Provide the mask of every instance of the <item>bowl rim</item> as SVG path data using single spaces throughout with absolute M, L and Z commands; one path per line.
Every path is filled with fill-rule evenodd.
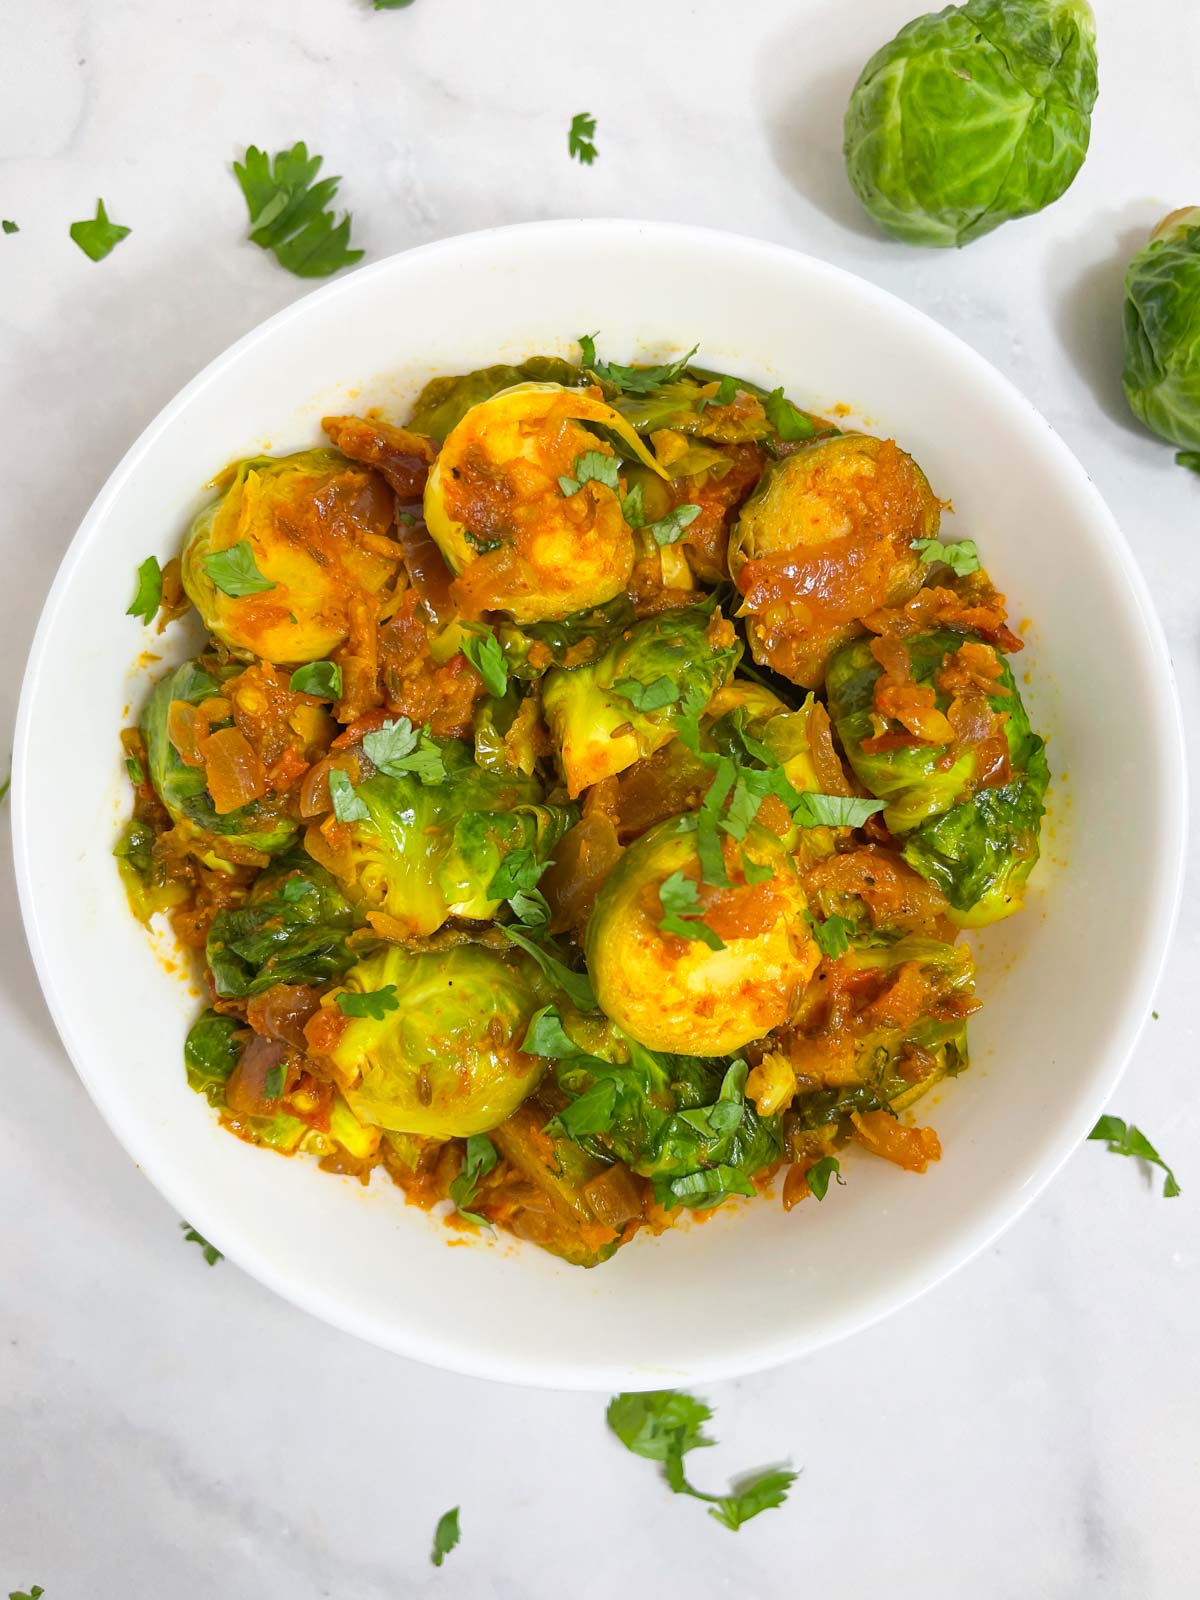
M 619 218 L 566 218 L 517 223 L 458 234 L 398 252 L 304 294 L 245 333 L 206 364 L 146 425 L 114 467 L 67 546 L 43 604 L 24 673 L 14 733 L 12 765 L 13 847 L 20 908 L 34 967 L 55 1028 L 85 1089 L 119 1143 L 160 1193 L 210 1239 L 203 1198 L 179 1194 L 168 1152 L 143 1147 L 125 1115 L 125 1096 L 115 1076 L 92 1068 L 88 1043 L 75 1031 L 39 912 L 25 840 L 35 797 L 29 760 L 32 710 L 43 664 L 56 634 L 57 616 L 83 555 L 156 442 L 196 397 L 259 344 L 309 315 L 312 307 L 355 292 L 364 277 L 383 276 L 411 257 L 486 255 L 494 241 L 521 234 L 534 244 L 545 235 L 623 235 L 630 246 L 651 235 L 694 253 L 709 248 L 797 264 L 807 273 L 841 285 L 938 345 L 965 370 L 964 382 L 990 388 L 1029 425 L 1047 433 L 1096 539 L 1106 540 L 1127 584 L 1126 606 L 1138 616 L 1164 691 L 1151 716 L 1163 782 L 1151 824 L 1155 829 L 1154 942 L 1137 952 L 1105 1067 L 1080 1087 L 1074 1111 L 1045 1134 L 1028 1178 L 936 1255 L 874 1304 L 829 1320 L 816 1336 L 760 1335 L 751 1352 L 746 1341 L 732 1353 L 697 1364 L 689 1381 L 715 1381 L 767 1369 L 857 1333 L 913 1302 L 986 1249 L 1041 1194 L 1084 1138 L 1124 1074 L 1146 1023 L 1170 951 L 1182 898 L 1186 852 L 1187 779 L 1182 710 L 1165 635 L 1143 575 L 1116 519 L 1075 453 L 1017 386 L 965 340 L 904 299 L 849 270 L 781 243 L 691 224 Z M 416 1332 L 356 1312 L 298 1275 L 278 1269 L 268 1256 L 218 1225 L 215 1240 L 231 1260 L 286 1300 L 338 1328 L 398 1354 L 464 1375 L 551 1389 L 592 1390 L 654 1387 L 645 1373 L 624 1365 L 575 1367 L 568 1356 L 552 1365 L 495 1358 L 485 1343 L 448 1350 Z

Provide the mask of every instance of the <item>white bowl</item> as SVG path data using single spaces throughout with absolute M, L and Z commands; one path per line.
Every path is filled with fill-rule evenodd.
M 1097 490 L 1047 423 L 982 358 L 922 314 L 846 272 L 779 247 L 696 229 L 620 221 L 534 224 L 442 241 L 349 275 L 283 311 L 218 358 L 160 414 L 117 467 L 69 548 L 40 620 L 21 699 L 13 787 L 17 869 L 29 940 L 51 1012 L 88 1091 L 133 1158 L 183 1216 L 248 1272 L 327 1321 L 405 1355 L 468 1373 L 539 1385 L 607 1389 L 674 1385 L 762 1369 L 847 1334 L 911 1300 L 983 1248 L 1034 1196 L 1085 1135 L 1112 1091 L 1145 1019 L 1173 924 L 1181 876 L 1185 786 L 1178 712 L 1169 659 L 1141 577 Z M 139 561 L 174 554 L 206 480 L 233 457 L 308 446 L 326 412 L 405 405 L 425 378 L 541 352 L 571 354 L 575 335 L 599 330 L 601 350 L 620 360 L 701 345 L 705 365 L 776 383 L 817 412 L 844 401 L 876 432 L 897 436 L 956 510 L 950 528 L 975 538 L 1016 619 L 1033 618 L 1016 672 L 1033 671 L 1027 699 L 1056 774 L 1045 857 L 1024 915 L 976 937 L 985 1009 L 971 1024 L 974 1067 L 922 1108 L 941 1134 L 944 1158 L 920 1179 L 862 1154 L 844 1161 L 848 1186 L 786 1215 L 776 1201 L 730 1206 L 707 1223 L 637 1240 L 605 1266 L 585 1272 L 511 1240 L 450 1248 L 451 1234 L 380 1176 L 367 1188 L 237 1142 L 185 1084 L 180 1045 L 199 1001 L 129 915 L 110 852 L 127 794 L 116 735 L 147 685 L 132 669 L 140 648 L 164 648 L 124 614 Z

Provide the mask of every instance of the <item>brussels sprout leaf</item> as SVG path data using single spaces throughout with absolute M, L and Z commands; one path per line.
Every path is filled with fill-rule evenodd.
M 704 1402 L 684 1392 L 667 1390 L 619 1394 L 610 1403 L 605 1414 L 608 1425 L 628 1450 L 646 1459 L 662 1462 L 677 1442 L 680 1453 L 713 1445 L 714 1441 L 704 1434 L 702 1426 L 713 1418 L 711 1408 Z
M 568 148 L 570 156 L 577 159 L 583 164 L 592 164 L 598 153 L 596 145 L 592 142 L 596 131 L 596 119 L 586 112 L 573 115 L 568 134 Z
M 805 1179 L 810 1191 L 818 1201 L 823 1201 L 827 1192 L 831 1177 L 836 1177 L 838 1184 L 844 1186 L 846 1181 L 840 1176 L 840 1164 L 837 1158 L 827 1155 L 818 1161 L 805 1172 Z
M 679 685 L 664 674 L 647 684 L 635 679 L 619 679 L 612 684 L 613 692 L 630 701 L 638 712 L 651 712 L 676 703 L 680 697 Z
M 203 558 L 201 565 L 216 587 L 228 596 L 241 597 L 273 590 L 277 586 L 258 570 L 250 543 L 244 539 L 225 549 L 211 553 Z
M 465 1209 L 474 1203 L 478 1182 L 494 1169 L 498 1160 L 498 1154 L 490 1139 L 483 1135 L 472 1135 L 467 1138 L 464 1164 L 459 1174 L 450 1183 L 449 1194 L 461 1214 L 468 1215 L 475 1221 L 485 1221 Z
M 205 1260 L 209 1266 L 214 1265 L 223 1258 L 223 1253 L 210 1243 L 199 1233 L 186 1222 L 182 1222 L 180 1226 L 184 1233 L 185 1242 L 194 1242 L 202 1248 Z
M 316 661 L 301 666 L 292 673 L 289 686 L 293 692 L 307 694 L 322 700 L 338 700 L 342 693 L 342 675 L 340 665 L 330 661 Z
M 259 246 L 273 251 L 281 266 L 300 277 L 327 276 L 361 259 L 364 251 L 348 249 L 351 219 L 348 212 L 335 225 L 334 214 L 326 208 L 336 194 L 341 179 L 334 176 L 313 184 L 324 158 L 317 156 L 309 157 L 305 144 L 299 141 L 291 150 L 278 152 L 273 159 L 252 145 L 247 149 L 244 163 L 234 163 L 234 171 L 248 206 L 250 237 Z
M 829 795 L 805 791 L 798 795 L 798 803 L 793 809 L 793 818 L 800 827 L 833 826 L 859 827 L 872 815 L 884 809 L 886 803 L 881 800 Z
M 693 504 L 684 504 L 676 507 L 662 518 L 645 526 L 645 532 L 652 536 L 659 546 L 671 545 L 681 539 L 689 526 L 701 513 L 701 507 Z
M 285 1069 L 282 1062 L 268 1069 L 264 1075 L 263 1094 L 264 1100 L 271 1101 L 279 1099 L 283 1095 L 285 1084 Z
M 349 777 L 340 769 L 332 768 L 329 773 L 329 790 L 334 814 L 339 822 L 370 821 L 370 813 L 366 805 L 357 794 Z
M 674 362 L 656 366 L 630 367 L 607 363 L 596 357 L 595 335 L 586 335 L 579 338 L 583 367 L 600 380 L 628 394 L 648 394 L 661 385 L 675 379 L 686 368 L 700 346 L 695 346 L 683 357 Z
M 144 767 L 138 757 L 128 757 L 125 763 L 127 774 L 131 783 L 136 789 L 146 782 Z
M 379 10 L 404 9 L 412 5 L 415 0 L 373 0 L 374 9 Z M 452 1515 L 457 1519 L 457 1509 L 452 1513 L 447 1513 L 447 1517 Z M 457 1531 L 453 1541 L 457 1543 Z M 440 1565 L 440 1561 L 434 1564 Z
M 407 717 L 385 721 L 379 730 L 363 735 L 363 750 L 370 761 L 387 776 L 396 778 L 412 773 L 425 785 L 438 785 L 445 781 L 447 775 L 442 751 L 429 735 L 428 727 L 418 732 Z
M 806 919 L 811 926 L 814 940 L 822 954 L 832 959 L 836 959 L 845 954 L 849 946 L 849 934 L 853 927 L 851 922 L 837 915 L 829 916 L 823 920 L 815 917 L 806 911 Z
M 1175 457 L 1176 464 L 1195 472 L 1200 473 L 1200 451 L 1179 451 Z
M 204 1012 L 192 1026 L 185 1041 L 184 1058 L 188 1085 L 196 1092 L 203 1093 L 213 1106 L 224 1105 L 225 1085 L 237 1062 L 240 1052 L 236 1039 L 240 1026 L 236 1019 L 209 1010 Z
M 789 442 L 799 441 L 812 437 L 817 430 L 813 421 L 788 400 L 781 387 L 772 391 L 762 403 L 768 420 L 781 440 Z
M 1133 1125 L 1128 1125 L 1121 1119 L 1111 1115 L 1101 1117 L 1089 1135 L 1089 1140 L 1105 1141 L 1109 1152 L 1142 1160 L 1161 1169 L 1165 1175 L 1162 1193 L 1164 1198 L 1175 1198 L 1182 1192 L 1172 1171 L 1142 1132 Z
M 938 561 L 945 563 L 958 576 L 965 576 L 979 570 L 980 564 L 975 541 L 967 540 L 945 543 L 937 539 L 919 539 L 912 542 L 911 548 L 920 551 L 922 563 L 929 564 Z
M 3 219 L 0 223 L 4 233 L 9 235 L 14 234 L 20 231 L 19 226 L 15 221 L 8 219 Z
M 497 699 L 506 692 L 508 681 L 508 669 L 499 641 L 490 629 L 482 628 L 463 633 L 462 652 L 480 676 L 488 693 Z
M 446 1556 L 456 1547 L 460 1540 L 459 1507 L 455 1507 L 443 1514 L 439 1520 L 435 1530 L 431 1561 L 435 1567 L 441 1567 Z M 395 8 L 411 4 L 413 0 L 376 0 L 376 9 Z
M 561 476 L 558 481 L 564 497 L 571 497 L 579 492 L 585 483 L 593 481 L 601 483 L 615 492 L 619 490 L 619 463 L 614 455 L 598 451 L 587 451 L 576 458 L 572 476 Z
M 736 1058 L 730 1065 L 724 1078 L 718 1099 L 714 1104 L 680 1112 L 680 1119 L 698 1132 L 703 1138 L 716 1140 L 733 1131 L 741 1123 L 745 1099 L 744 1091 L 749 1069 L 745 1061 Z
M 388 984 L 375 991 L 358 992 L 344 991 L 337 995 L 337 1004 L 344 1015 L 359 1018 L 368 1018 L 381 1022 L 387 1014 L 400 1008 L 394 984 Z
M 665 914 L 658 925 L 661 930 L 684 938 L 703 941 L 711 950 L 718 951 L 725 948 L 725 944 L 718 934 L 701 920 L 701 908 L 696 884 L 677 870 L 660 885 L 659 894 L 661 908 Z
M 581 1011 L 593 1012 L 599 1009 L 586 973 L 574 972 L 563 963 L 556 952 L 528 938 L 523 931 L 508 925 L 500 925 L 500 931 L 508 940 L 522 949 L 534 959 L 547 977 L 560 988 L 575 1007 Z
M 92 261 L 99 261 L 108 255 L 130 232 L 129 228 L 111 222 L 106 214 L 103 199 L 97 201 L 97 211 L 94 219 L 74 222 L 69 229 L 70 237 Z
M 147 625 L 152 621 L 160 606 L 162 593 L 162 572 L 155 556 L 150 556 L 138 566 L 136 593 L 125 614 L 141 618 Z

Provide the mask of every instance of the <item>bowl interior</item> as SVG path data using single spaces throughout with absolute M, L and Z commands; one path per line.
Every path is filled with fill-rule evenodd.
M 898 1306 L 966 1259 L 1019 1210 L 1085 1132 L 1113 1086 L 1144 1017 L 1169 932 L 1178 883 L 1183 794 L 1176 710 L 1166 655 L 1139 576 L 1092 484 L 1046 424 L 981 358 L 919 314 L 856 278 L 783 249 L 696 230 L 627 223 L 542 224 L 447 241 L 355 273 L 276 317 L 214 363 L 150 426 L 108 483 L 68 553 L 42 618 L 22 699 L 14 787 L 19 875 L 33 953 L 60 1031 L 87 1087 L 133 1157 L 187 1219 L 243 1266 L 315 1314 L 399 1352 L 472 1373 L 548 1385 L 654 1387 L 751 1370 L 817 1346 Z M 233 457 L 306 446 L 329 411 L 404 407 L 425 378 L 543 351 L 571 354 L 575 334 L 595 331 L 614 358 L 678 352 L 700 339 L 705 365 L 777 383 L 817 412 L 845 403 L 867 428 L 899 439 L 954 508 L 948 536 L 972 536 L 1025 631 L 1026 653 L 1015 662 L 1055 775 L 1044 856 L 1024 915 L 972 939 L 986 1008 L 971 1024 L 974 1067 L 923 1108 L 942 1136 L 944 1159 L 920 1180 L 865 1156 L 844 1163 L 849 1185 L 786 1216 L 777 1203 L 737 1206 L 657 1240 L 644 1237 L 590 1273 L 510 1242 L 449 1247 L 453 1235 L 415 1209 L 379 1174 L 369 1188 L 246 1147 L 221 1132 L 184 1080 L 180 1045 L 199 996 L 128 915 L 110 852 L 126 792 L 116 738 L 148 681 L 133 670 L 139 648 L 182 654 L 123 616 L 139 561 L 174 554 L 205 481 Z

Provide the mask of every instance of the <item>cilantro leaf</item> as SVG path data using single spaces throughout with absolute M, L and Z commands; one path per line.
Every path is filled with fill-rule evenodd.
M 268 1069 L 264 1077 L 263 1096 L 265 1100 L 277 1100 L 282 1096 L 285 1084 L 285 1069 L 282 1062 Z
M 430 1559 L 434 1567 L 441 1567 L 446 1556 L 458 1545 L 460 1538 L 459 1507 L 454 1507 L 442 1515 L 436 1526 L 432 1551 Z M 376 9 L 390 9 L 411 4 L 413 0 L 375 0 Z
M 593 138 L 596 132 L 596 119 L 587 112 L 580 112 L 573 116 L 568 133 L 568 145 L 569 155 L 588 165 L 593 163 L 598 153 Z
M 520 891 L 510 897 L 508 903 L 520 923 L 532 931 L 542 931 L 548 928 L 551 920 L 551 909 L 547 900 L 541 892 L 536 890 L 531 892 Z
M 315 886 L 302 876 L 297 875 L 287 879 L 282 887 L 281 896 L 284 902 L 290 904 L 299 903 L 307 898 L 310 893 L 315 893 Z
M 730 880 L 726 871 L 718 828 L 721 824 L 721 808 L 735 780 L 736 770 L 734 763 L 726 757 L 720 757 L 711 783 L 696 818 L 697 834 L 697 847 L 702 881 L 714 887 L 730 887 Z
M 845 954 L 849 946 L 849 935 L 853 927 L 852 922 L 835 914 L 822 920 L 813 916 L 810 911 L 806 911 L 805 916 L 812 930 L 814 940 L 823 955 L 832 959 L 836 959 Z
M 127 758 L 125 763 L 127 774 L 132 785 L 137 788 L 146 782 L 145 773 L 142 763 L 137 757 L 132 756 Z
M 550 863 L 538 861 L 530 848 L 522 846 L 510 851 L 504 858 L 488 886 L 487 894 L 489 899 L 508 900 L 515 894 L 534 890 Z
M 211 553 L 203 558 L 201 564 L 205 572 L 220 591 L 232 597 L 241 597 L 273 590 L 277 586 L 265 577 L 258 568 L 249 542 L 244 539 L 225 549 Z
M 911 548 L 920 552 L 922 563 L 929 564 L 938 561 L 945 563 L 958 576 L 965 576 L 979 570 L 980 564 L 975 540 L 967 540 L 945 543 L 935 538 L 912 540 Z
M 601 451 L 588 451 L 578 456 L 575 461 L 572 476 L 562 476 L 557 480 L 564 497 L 571 497 L 579 492 L 585 483 L 593 481 L 601 483 L 615 492 L 619 490 L 619 476 L 620 464 L 615 456 Z
M 521 930 L 501 924 L 498 929 L 508 940 L 522 949 L 535 960 L 545 975 L 558 986 L 577 1009 L 584 1012 L 595 1012 L 598 1006 L 587 974 L 574 972 L 563 963 L 551 941 L 551 949 L 527 937 Z
M 583 367 L 601 381 L 629 394 L 649 394 L 657 387 L 678 377 L 688 365 L 700 346 L 695 346 L 684 356 L 673 362 L 656 366 L 630 367 L 602 361 L 596 356 L 595 335 L 586 335 L 579 338 Z
M 656 543 L 660 546 L 670 545 L 682 538 L 687 529 L 701 514 L 701 507 L 693 504 L 683 504 L 676 507 L 662 518 L 645 526 L 644 531 L 652 536 Z
M 626 522 L 631 529 L 642 529 L 645 525 L 644 491 L 642 483 L 635 483 L 628 493 L 621 497 L 621 509 Z
M 1200 451 L 1181 451 L 1176 454 L 1175 463 L 1194 472 L 1200 473 Z M 10 228 L 10 224 L 4 223 L 5 231 L 16 231 Z
M 663 675 L 646 684 L 636 679 L 617 679 L 612 686 L 613 692 L 628 700 L 640 712 L 652 712 L 676 703 L 681 698 L 678 683 Z
M 791 442 L 810 438 L 817 432 L 814 422 L 785 397 L 781 386 L 772 391 L 762 403 L 768 420 L 781 440 Z
M 482 626 L 464 634 L 461 651 L 480 676 L 489 695 L 499 698 L 506 692 L 508 681 L 508 668 L 499 641 L 490 629 Z
M 675 1178 L 654 1180 L 654 1199 L 669 1210 L 680 1204 L 695 1209 L 710 1209 L 734 1194 L 753 1198 L 757 1192 L 753 1185 L 741 1170 L 729 1164 L 719 1164 L 714 1167 L 700 1169 Z
M 343 991 L 336 996 L 338 1007 L 344 1015 L 356 1018 L 368 1018 L 375 1021 L 382 1021 L 388 1013 L 400 1009 L 395 984 L 387 984 L 377 990 L 360 992 Z
M 223 1254 L 186 1222 L 181 1222 L 180 1226 L 184 1233 L 185 1242 L 194 1242 L 201 1247 L 207 1264 L 211 1266 L 223 1258 Z M 39 1588 L 36 1593 L 42 1592 Z
M 598 1077 L 592 1086 L 574 1099 L 547 1124 L 545 1131 L 575 1140 L 587 1135 L 606 1132 L 611 1129 L 620 1093 L 620 1086 L 614 1076 Z
M 309 157 L 305 143 L 299 141 L 291 150 L 278 152 L 273 159 L 253 145 L 248 147 L 243 164 L 234 162 L 234 171 L 248 206 L 250 238 L 261 247 L 273 251 L 280 265 L 300 277 L 327 276 L 361 259 L 364 251 L 348 249 L 351 218 L 348 212 L 335 224 L 334 214 L 325 208 L 333 200 L 341 180 L 335 176 L 313 183 L 324 159 L 318 156 Z
M 103 200 L 98 199 L 95 219 L 73 222 L 69 229 L 69 236 L 94 263 L 104 258 L 131 232 L 130 228 L 112 223 L 107 216 Z
M 308 663 L 296 669 L 291 675 L 289 686 L 293 692 L 311 695 L 322 700 L 338 700 L 342 693 L 342 678 L 341 667 L 336 663 L 329 661 L 317 661 Z
M 767 881 L 775 875 L 775 868 L 768 862 L 758 863 L 749 858 L 743 849 L 741 853 L 741 859 L 743 874 L 747 884 L 753 886 Z
M 376 768 L 387 776 L 396 778 L 409 774 L 415 775 L 424 786 L 435 786 L 444 782 L 447 776 L 443 752 L 430 735 L 428 725 L 418 732 L 406 716 L 395 720 L 386 720 L 378 730 L 364 735 L 362 741 L 364 753 Z
M 649 1460 L 664 1462 L 677 1434 L 681 1437 L 681 1453 L 711 1445 L 715 1442 L 704 1434 L 703 1425 L 712 1419 L 712 1410 L 706 1403 L 684 1392 L 669 1390 L 619 1394 L 610 1401 L 606 1414 L 607 1424 L 629 1451 Z
M 827 1155 L 809 1167 L 805 1174 L 805 1180 L 811 1193 L 819 1201 L 823 1201 L 827 1192 L 831 1177 L 835 1177 L 839 1185 L 844 1186 L 846 1181 L 840 1176 L 840 1164 L 837 1158 Z
M 713 952 L 725 949 L 725 943 L 716 932 L 701 920 L 701 908 L 696 884 L 677 869 L 660 885 L 659 894 L 660 904 L 664 914 L 658 925 L 661 930 L 687 939 L 703 941 Z
M 778 1507 L 784 1503 L 789 1489 L 798 1476 L 796 1472 L 785 1469 L 770 1469 L 739 1480 L 732 1494 L 717 1499 L 709 1514 L 731 1531 L 736 1531 L 747 1521 L 767 1509 Z
M 1164 1198 L 1175 1198 L 1182 1192 L 1172 1171 L 1143 1133 L 1134 1125 L 1128 1125 L 1120 1118 L 1104 1114 L 1088 1136 L 1089 1140 L 1105 1141 L 1109 1152 L 1142 1160 L 1161 1169 L 1165 1175 L 1162 1193 Z
M 557 1007 L 553 1005 L 547 1005 L 535 1013 L 531 1020 L 520 1048 L 525 1053 L 558 1060 L 574 1058 L 587 1053 L 569 1037 L 564 1028 L 561 1015 Z
M 461 1214 L 469 1214 L 464 1210 L 474 1203 L 478 1182 L 490 1173 L 497 1164 L 498 1154 L 491 1140 L 485 1135 L 472 1135 L 467 1138 L 463 1169 L 449 1184 L 449 1194 Z M 471 1214 L 476 1221 L 487 1222 L 475 1214 Z
M 351 781 L 346 773 L 337 768 L 331 768 L 328 783 L 332 806 L 336 819 L 340 822 L 370 821 L 370 813 L 366 805 L 357 794 Z
M 45 1592 L 42 1586 L 34 1584 L 29 1592 L 16 1591 L 10 1592 L 8 1600 L 39 1600 L 43 1596 Z
M 2 227 L 4 234 L 14 234 L 20 231 L 19 225 L 15 221 L 8 219 L 3 219 L 0 223 L 0 227 Z
M 155 556 L 149 556 L 137 567 L 137 584 L 134 597 L 125 614 L 141 618 L 147 625 L 152 621 L 160 606 L 162 593 L 162 571 Z
M 804 790 L 797 796 L 798 802 L 793 808 L 793 818 L 800 827 L 833 826 L 859 827 L 872 815 L 884 809 L 885 802 L 881 800 L 828 795 Z

